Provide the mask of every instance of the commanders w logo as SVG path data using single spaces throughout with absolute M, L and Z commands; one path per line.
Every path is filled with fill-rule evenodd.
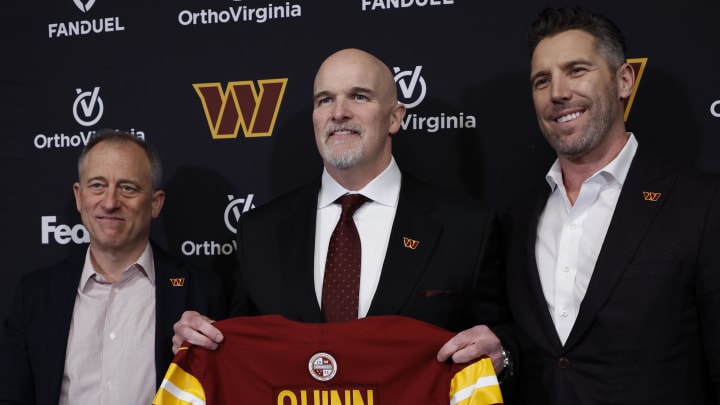
M 258 80 L 259 95 L 253 81 L 245 81 L 229 82 L 227 88 L 223 90 L 220 83 L 202 83 L 193 85 L 202 102 L 209 127 L 214 139 L 237 138 L 240 126 L 241 126 L 245 137 L 254 137 L 271 136 L 288 79 L 276 79 Z
M 419 241 L 408 238 L 407 237 L 403 237 L 403 241 L 404 247 L 414 250 L 416 249 L 419 244 Z
M 185 278 L 170 278 L 171 285 L 174 287 L 180 287 L 184 286 Z
M 624 120 L 627 121 L 630 111 L 633 102 L 639 87 L 640 81 L 644 72 L 646 64 L 647 64 L 648 58 L 636 58 L 632 59 L 627 59 L 627 63 L 631 65 L 635 72 L 635 82 L 630 96 L 625 107 Z
M 657 202 L 659 199 L 662 193 L 658 192 L 649 192 L 643 191 L 643 196 L 645 201 L 650 201 Z

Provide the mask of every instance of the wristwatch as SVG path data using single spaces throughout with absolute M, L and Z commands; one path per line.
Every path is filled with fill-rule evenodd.
M 501 352 L 503 363 L 503 367 L 501 371 L 498 375 L 498 379 L 499 383 L 503 383 L 506 380 L 513 375 L 513 364 L 512 359 L 510 355 L 510 351 L 505 349 L 501 345 Z

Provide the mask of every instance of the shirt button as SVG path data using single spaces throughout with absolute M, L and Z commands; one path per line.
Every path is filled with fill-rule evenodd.
M 569 226 L 570 231 L 571 230 L 575 230 L 576 229 L 576 225 L 575 223 L 571 223 Z
M 557 364 L 559 368 L 564 369 L 568 367 L 569 367 L 570 362 L 569 361 L 566 357 L 560 357 Z
M 106 386 L 107 390 L 111 390 L 113 385 L 111 380 L 108 380 L 106 384 Z
M 569 273 L 570 267 L 568 266 L 563 266 L 562 269 L 562 271 L 567 273 L 568 271 Z
M 110 339 L 113 340 L 117 337 L 116 336 L 115 332 L 111 332 L 109 335 Z
M 562 311 L 561 312 L 561 316 L 566 317 L 568 316 L 568 311 L 564 310 Z

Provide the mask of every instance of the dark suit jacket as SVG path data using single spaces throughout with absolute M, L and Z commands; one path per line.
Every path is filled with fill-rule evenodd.
M 403 174 L 398 205 L 378 286 L 367 315 L 404 315 L 457 332 L 477 324 L 498 325 L 510 322 L 509 310 L 504 293 L 503 278 L 499 267 L 501 259 L 493 214 L 478 203 L 441 189 L 422 184 Z M 289 319 L 304 322 L 323 322 L 314 287 L 314 244 L 318 194 L 320 186 L 319 182 L 287 194 L 270 203 L 243 214 L 238 231 L 239 282 L 234 295 L 233 315 L 279 314 Z M 403 237 L 419 241 L 416 249 L 404 247 Z M 505 344 L 512 344 L 501 327 L 495 330 Z
M 633 161 L 621 193 L 576 322 L 564 347 L 557 336 L 541 287 L 535 256 L 535 242 L 538 220 L 548 198 L 549 187 L 544 183 L 538 191 L 519 202 L 503 223 L 509 242 L 507 284 L 520 350 L 520 365 L 516 382 L 524 404 L 542 405 L 623 404 L 688 404 L 717 404 L 720 384 L 720 190 L 717 178 L 704 175 L 679 173 L 639 149 Z M 657 201 L 645 198 L 645 192 L 659 193 Z
M 0 403 L 54 405 L 58 403 L 64 367 L 68 336 L 76 295 L 85 258 L 85 252 L 71 257 L 57 264 L 24 275 L 17 289 L 14 304 L 9 317 L 4 324 L 5 340 L 0 352 Z M 155 359 L 158 387 L 173 357 L 172 348 L 173 325 L 185 310 L 194 310 L 220 320 L 227 313 L 227 302 L 219 281 L 206 272 L 199 272 L 169 256 L 153 244 L 156 279 L 156 308 Z M 184 278 L 184 286 L 173 286 L 169 278 Z

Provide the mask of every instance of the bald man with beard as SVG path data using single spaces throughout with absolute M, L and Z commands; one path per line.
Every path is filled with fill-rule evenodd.
M 322 63 L 315 78 L 313 93 L 313 121 L 316 143 L 324 164 L 323 173 L 318 180 L 243 215 L 238 228 L 239 281 L 235 290 L 232 316 L 279 314 L 290 320 L 313 323 L 325 322 L 322 312 L 322 290 L 328 244 L 341 212 L 336 200 L 346 194 L 361 193 L 370 199 L 353 214 L 362 245 L 361 274 L 357 317 L 384 315 L 402 315 L 429 323 L 458 333 L 442 347 L 438 347 L 437 361 L 467 362 L 485 356 L 490 356 L 498 375 L 507 367 L 512 340 L 509 330 L 510 318 L 503 287 L 493 213 L 474 201 L 437 187 L 422 183 L 400 170 L 392 154 L 392 138 L 399 130 L 407 109 L 397 101 L 396 87 L 391 70 L 375 56 L 359 49 L 344 49 L 333 54 Z M 214 350 L 223 340 L 222 333 L 212 325 L 212 321 L 196 312 L 186 312 L 176 324 L 173 346 L 176 351 L 184 340 Z

